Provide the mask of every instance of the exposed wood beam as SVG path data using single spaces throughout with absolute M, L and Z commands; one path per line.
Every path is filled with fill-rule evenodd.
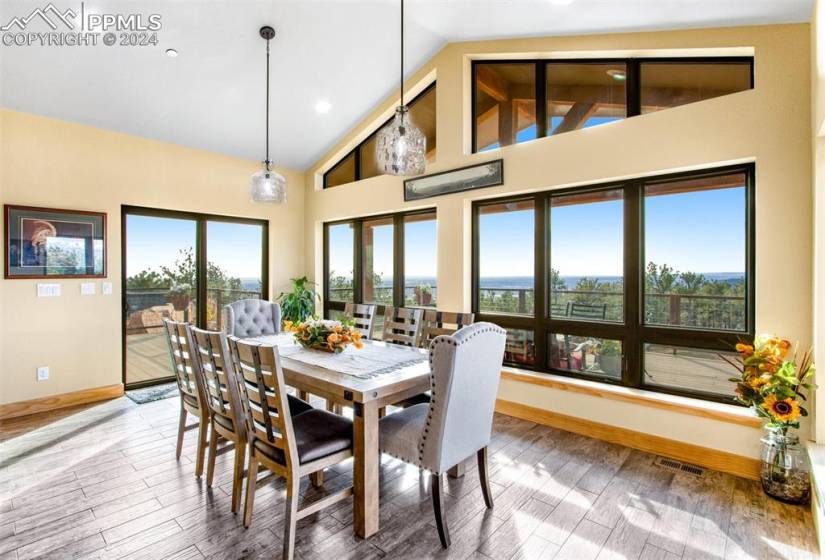
M 574 104 L 567 113 L 563 120 L 553 132 L 553 134 L 558 134 L 578 129 L 584 123 L 594 114 L 598 107 L 597 103 L 588 103 L 580 102 Z

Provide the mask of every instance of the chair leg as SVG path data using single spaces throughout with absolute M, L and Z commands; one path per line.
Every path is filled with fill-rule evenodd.
M 450 540 L 448 528 L 443 506 L 443 483 L 441 474 L 431 474 L 431 491 L 435 518 L 440 540 L 443 548 L 449 548 L 450 544 Z
M 207 459 L 207 468 L 206 483 L 207 487 L 211 488 L 213 482 L 215 465 L 217 453 L 217 449 L 219 436 L 213 425 L 211 428 L 211 435 L 209 441 L 209 445 Z
M 294 556 L 296 530 L 298 517 L 298 511 L 299 489 L 300 479 L 295 476 L 289 476 L 287 482 L 286 507 L 286 514 L 284 522 L 284 537 L 283 560 L 293 560 Z
M 258 466 L 258 462 L 250 445 L 249 461 L 246 496 L 244 510 L 244 516 L 243 523 L 245 528 L 250 527 L 254 504 L 254 496 L 256 489 Z
M 201 418 L 198 428 L 198 436 L 197 451 L 195 471 L 196 477 L 200 478 L 203 474 L 206 450 L 208 443 L 207 439 L 209 434 L 209 422 Z
M 179 422 L 179 426 L 177 440 L 176 455 L 176 459 L 179 460 L 181 456 L 183 443 L 186 424 L 187 411 L 181 403 L 181 408 Z
M 324 473 L 323 469 L 309 474 L 309 476 L 312 486 L 317 488 L 323 486 L 324 482 Z
M 244 470 L 246 454 L 246 443 L 240 440 L 235 443 L 235 449 L 232 495 L 232 500 L 231 509 L 232 513 L 237 513 L 240 505 L 241 497 L 243 486 Z
M 298 398 L 300 398 L 300 399 L 308 402 L 309 398 L 309 395 L 307 391 L 302 390 L 298 390 Z
M 486 507 L 488 508 L 493 508 L 493 499 L 490 487 L 489 480 L 487 454 L 487 447 L 485 446 L 477 452 L 478 467 L 480 483 L 482 490 Z

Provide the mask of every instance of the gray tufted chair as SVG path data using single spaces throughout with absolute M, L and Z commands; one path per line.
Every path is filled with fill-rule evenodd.
M 225 306 L 226 317 L 225 330 L 228 335 L 237 337 L 242 339 L 267 335 L 276 334 L 281 331 L 281 314 L 279 304 L 265 300 L 253 299 L 242 299 Z
M 447 549 L 450 540 L 443 509 L 443 473 L 476 453 L 482 490 L 487 508 L 493 507 L 487 471 L 487 447 L 491 437 L 493 416 L 505 347 L 506 331 L 492 323 L 480 322 L 461 329 L 452 336 L 437 336 L 430 345 L 431 388 L 432 396 L 429 404 L 418 404 L 382 418 L 379 425 L 380 450 L 431 472 L 433 505 L 438 530 L 442 545 Z

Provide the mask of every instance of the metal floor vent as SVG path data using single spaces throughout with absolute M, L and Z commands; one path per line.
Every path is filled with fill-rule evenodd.
M 671 459 L 663 457 L 658 457 L 654 464 L 666 469 L 677 472 L 684 472 L 699 477 L 704 476 L 706 469 L 692 464 L 684 463 Z

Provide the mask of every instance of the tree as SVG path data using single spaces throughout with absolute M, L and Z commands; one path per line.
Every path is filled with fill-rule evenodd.
M 659 266 L 652 262 L 647 265 L 646 283 L 648 288 L 655 292 L 662 294 L 666 294 L 671 292 L 680 274 L 667 264 Z
M 704 275 L 691 272 L 684 272 L 680 274 L 680 279 L 682 283 L 679 290 L 681 293 L 692 294 L 698 293 L 706 281 Z
M 127 289 L 153 289 L 165 288 L 167 283 L 159 273 L 153 270 L 142 270 L 137 274 L 127 278 Z

